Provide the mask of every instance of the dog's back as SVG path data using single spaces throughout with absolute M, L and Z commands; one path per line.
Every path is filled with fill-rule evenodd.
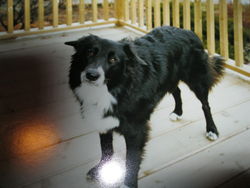
M 205 50 L 201 41 L 195 33 L 191 31 L 168 26 L 164 26 L 155 29 L 146 35 L 134 41 L 135 47 L 136 45 L 136 50 L 140 57 L 151 66 L 152 71 L 157 72 L 158 76 L 162 75 L 166 83 L 163 83 L 167 86 L 167 90 L 171 92 L 177 85 L 179 80 L 185 81 L 189 85 L 193 84 L 199 80 L 204 80 L 204 81 L 209 89 L 217 83 L 223 74 L 224 66 L 224 59 L 218 56 L 209 57 Z

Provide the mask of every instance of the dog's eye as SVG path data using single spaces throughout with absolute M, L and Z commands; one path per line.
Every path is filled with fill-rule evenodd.
M 88 49 L 87 52 L 87 56 L 89 57 L 94 56 L 95 52 L 95 50 L 93 49 Z
M 114 57 L 113 57 L 109 59 L 109 63 L 113 64 L 117 62 L 117 59 Z

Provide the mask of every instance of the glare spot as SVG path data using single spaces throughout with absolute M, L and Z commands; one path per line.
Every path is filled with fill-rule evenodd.
M 52 124 L 44 123 L 40 123 L 34 120 L 26 123 L 26 122 L 18 126 L 13 127 L 6 132 L 4 140 L 5 150 L 4 150 L 8 157 L 14 157 L 26 163 L 35 163 L 44 160 L 46 160 L 51 153 L 47 148 L 58 142 L 59 138 L 57 132 L 55 128 Z
M 116 184 L 120 182 L 121 182 L 124 177 L 125 174 L 125 170 L 122 165 L 121 162 L 115 161 L 110 161 L 106 163 L 105 163 L 101 169 L 100 170 L 100 178 L 103 183 L 110 185 Z

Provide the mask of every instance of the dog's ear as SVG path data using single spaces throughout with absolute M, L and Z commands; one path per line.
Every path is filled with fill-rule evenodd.
M 129 60 L 133 62 L 134 61 L 138 62 L 138 63 L 146 66 L 147 64 L 146 62 L 137 55 L 135 50 L 132 44 L 125 44 L 123 47 L 123 49 L 127 56 Z
M 78 41 L 70 41 L 66 42 L 63 44 L 67 45 L 71 46 L 75 48 L 78 46 Z

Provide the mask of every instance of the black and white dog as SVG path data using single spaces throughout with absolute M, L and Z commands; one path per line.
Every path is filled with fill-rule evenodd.
M 182 107 L 181 92 L 178 86 L 179 81 L 184 81 L 195 94 L 202 104 L 202 108 L 206 119 L 206 137 L 211 140 L 216 140 L 219 134 L 212 118 L 208 101 L 208 95 L 209 91 L 219 80 L 223 74 L 224 66 L 224 60 L 219 56 L 209 57 L 205 51 L 201 41 L 192 31 L 185 30 L 173 27 L 165 26 L 154 29 L 144 36 L 133 41 L 126 39 L 117 42 L 100 38 L 97 36 L 91 35 L 83 37 L 78 40 L 64 43 L 75 48 L 75 53 L 72 57 L 71 65 L 69 75 L 69 85 L 79 102 L 81 106 L 84 124 L 89 124 L 99 131 L 102 151 L 102 155 L 101 162 L 87 173 L 89 178 L 96 179 L 98 175 L 98 170 L 103 163 L 111 158 L 113 154 L 112 137 L 112 132 L 115 131 L 124 136 L 127 150 L 126 155 L 126 172 L 124 186 L 132 188 L 137 187 L 137 178 L 143 153 L 143 149 L 148 139 L 149 131 L 148 123 L 150 116 L 154 109 L 167 92 L 171 93 L 175 100 L 175 108 L 171 115 L 171 119 L 177 120 L 181 118 L 182 112 Z

